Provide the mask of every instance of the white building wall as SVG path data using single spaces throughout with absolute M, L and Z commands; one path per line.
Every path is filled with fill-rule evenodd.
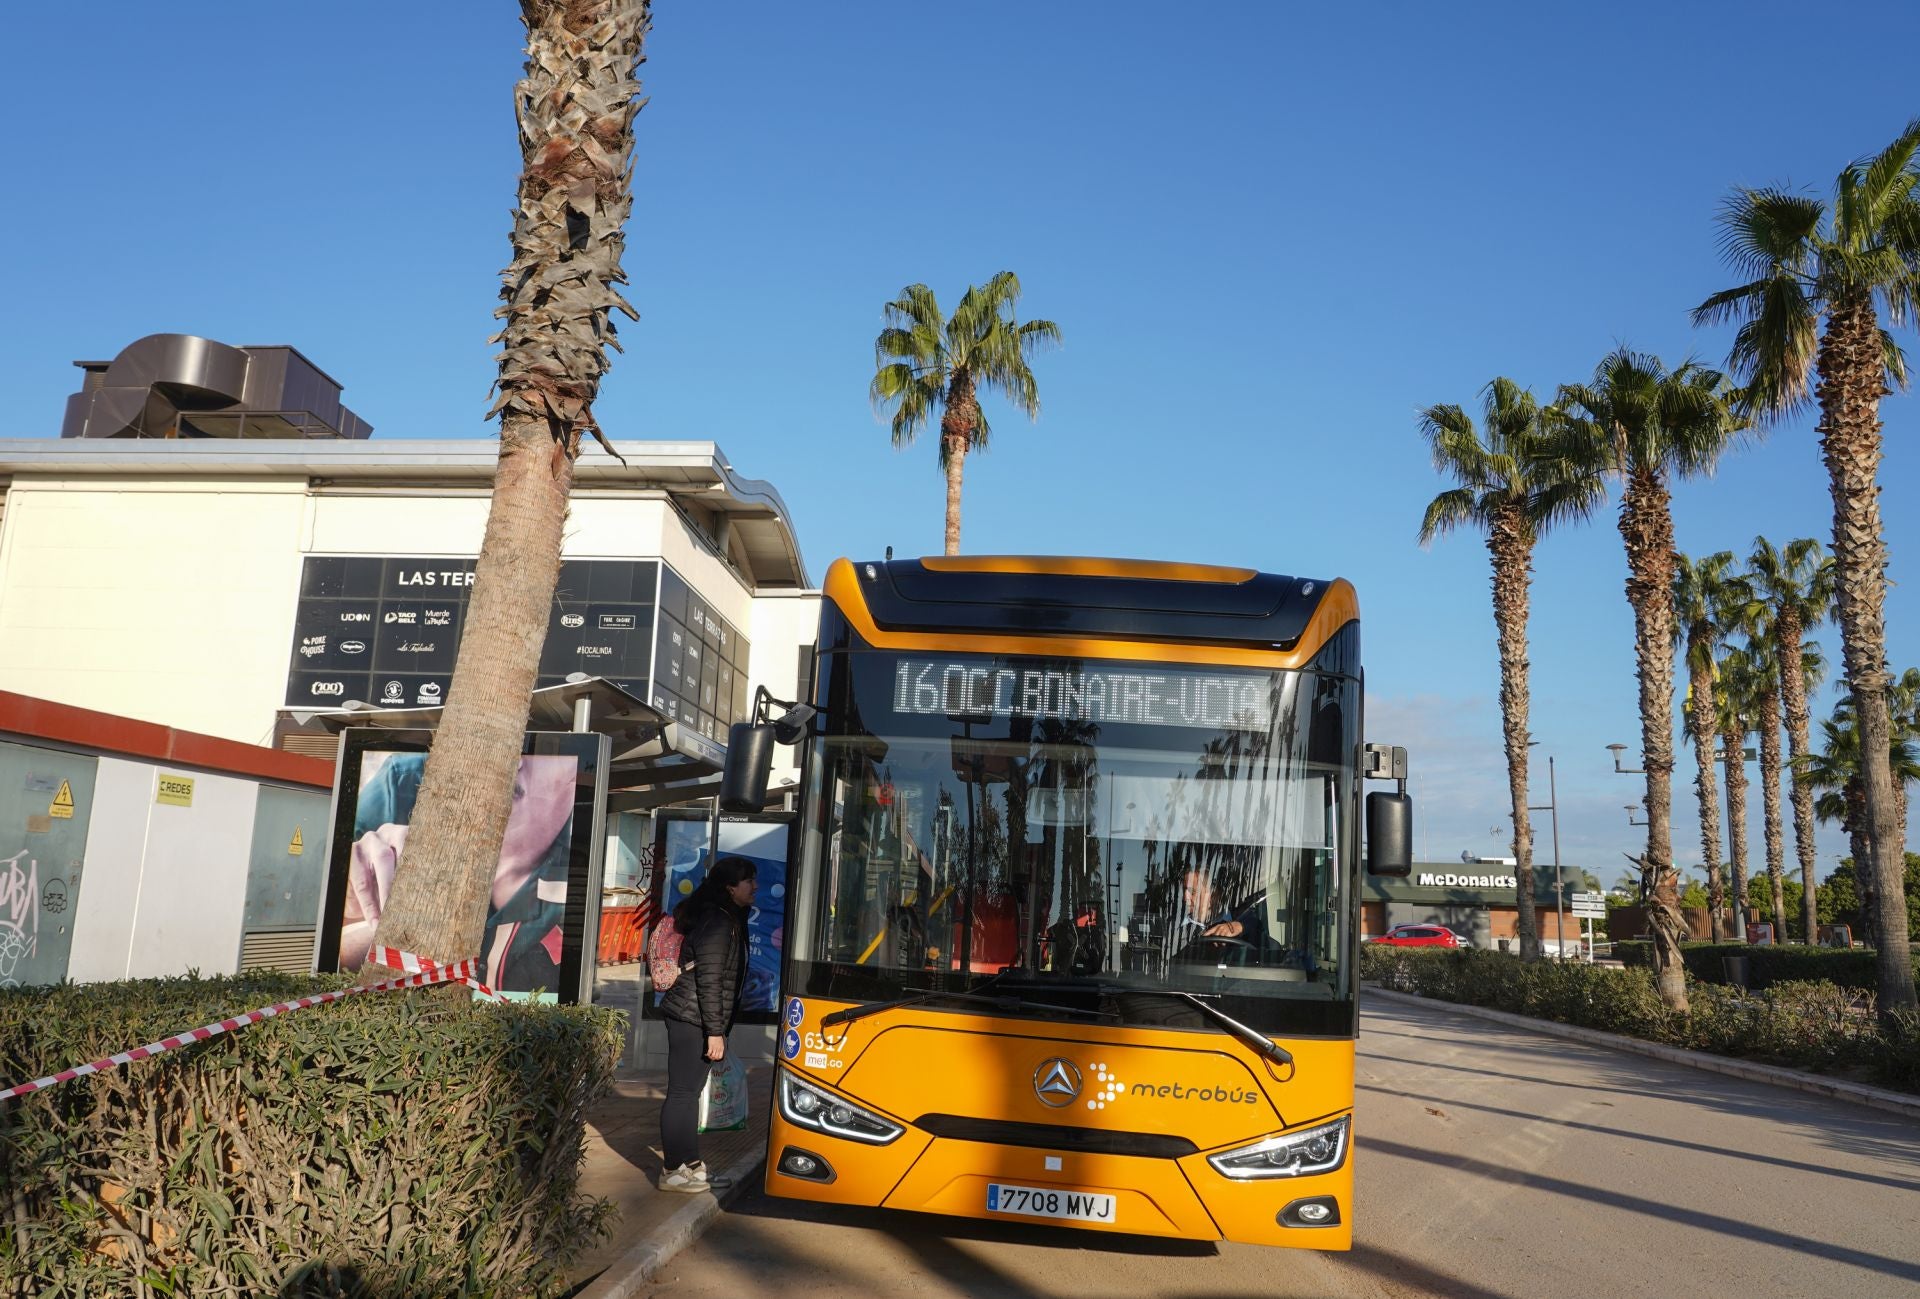
M 75 982 L 178 975 L 197 968 L 202 974 L 232 974 L 238 967 L 258 784 L 256 780 L 189 771 L 149 762 L 101 756 L 99 763 L 67 972 Z M 189 777 L 194 785 L 191 807 L 157 802 L 157 780 L 163 774 Z
M 754 600 L 748 634 L 753 649 L 749 688 L 763 685 L 775 699 L 796 700 L 801 694 L 799 646 L 812 646 L 818 636 L 821 596 L 817 591 L 763 595 Z M 798 780 L 798 752 L 794 747 L 776 747 L 771 782 L 774 786 Z
M 305 478 L 130 478 L 16 479 L 10 487 L 0 545 L 0 684 L 25 694 L 248 743 L 271 743 L 277 712 L 284 705 L 303 558 L 307 554 L 473 556 L 481 544 L 490 496 L 474 488 L 309 489 Z M 562 548 L 567 558 L 662 558 L 752 645 L 748 684 L 791 699 L 796 687 L 796 645 L 814 639 L 818 594 L 756 596 L 662 491 L 575 497 Z
M 14 481 L 7 495 L 4 545 L 0 551 L 0 682 L 20 693 L 252 743 L 267 742 L 285 686 L 288 648 L 297 595 L 298 554 L 306 510 L 304 484 L 251 481 L 95 480 Z
M 93 808 L 89 809 L 88 838 L 75 910 L 75 927 L 69 955 L 68 976 L 77 982 L 126 978 L 154 786 L 154 769 L 148 764 L 102 756 L 98 761 Z
M 151 807 L 144 865 L 129 957 L 129 973 L 144 977 L 182 974 L 196 968 L 203 973 L 228 973 L 238 970 L 257 789 L 255 781 L 201 773 L 191 773 L 195 783 L 192 807 L 158 804 L 149 791 Z M 167 768 L 152 768 L 156 780 Z

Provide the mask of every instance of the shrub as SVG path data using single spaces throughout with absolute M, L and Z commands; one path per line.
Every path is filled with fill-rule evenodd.
M 611 1206 L 578 1193 L 586 1108 L 609 1088 L 622 1034 L 617 1013 L 580 1007 L 478 1005 L 445 991 L 377 994 L 313 1008 L 0 1105 L 0 1179 L 13 1209 L 0 1236 L 0 1293 L 11 1295 L 153 1294 L 326 1296 L 550 1294 L 561 1288 L 567 1262 L 604 1232 Z M 0 1078 L 11 1083 L 343 981 L 256 973 L 232 978 L 149 980 L 0 992 Z
M 1877 985 L 1875 954 L 1869 949 L 1833 949 L 1792 945 L 1754 945 L 1738 943 L 1684 943 L 1681 949 L 1683 962 L 1690 977 L 1708 983 L 1728 983 L 1722 959 L 1735 956 L 1747 957 L 1750 987 L 1759 990 L 1779 983 L 1817 981 L 1860 990 L 1874 990 Z M 1651 944 L 1643 939 L 1615 944 L 1615 956 L 1628 966 L 1651 968 Z
M 1861 1073 L 1898 1089 L 1920 1092 L 1920 1015 L 1899 1015 L 1890 1030 L 1875 1018 L 1873 993 L 1822 981 L 1783 981 L 1759 991 L 1689 981 L 1689 1014 L 1673 1014 L 1659 998 L 1649 970 L 1638 966 L 1619 969 L 1576 962 L 1521 962 L 1509 956 L 1476 950 L 1428 950 L 1364 946 L 1361 977 L 1393 989 L 1463 1004 L 1479 1005 L 1673 1045 L 1823 1072 Z

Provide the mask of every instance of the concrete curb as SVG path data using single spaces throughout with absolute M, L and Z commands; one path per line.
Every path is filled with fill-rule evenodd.
M 724 1189 L 704 1195 L 685 1197 L 687 1201 L 630 1248 L 577 1295 L 575 1299 L 631 1299 L 677 1254 L 700 1238 L 721 1212 L 757 1178 L 765 1159 L 764 1146 L 741 1156 L 715 1175 L 730 1180 Z
M 1364 983 L 1365 996 L 1438 1007 L 1501 1024 L 1592 1045 L 1633 1053 L 1688 1067 L 1751 1081 L 1789 1088 L 1897 1114 L 1920 1121 L 1920 1097 L 1903 1093 L 1785 1068 L 1684 1049 L 1554 1021 L 1533 1018 L 1502 1011 L 1390 990 Z

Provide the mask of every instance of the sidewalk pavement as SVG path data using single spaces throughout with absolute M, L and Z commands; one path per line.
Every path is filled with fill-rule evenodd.
M 573 1265 L 571 1273 L 576 1299 L 623 1299 L 638 1292 L 667 1260 L 699 1236 L 729 1201 L 762 1176 L 773 1070 L 759 1065 L 748 1070 L 749 1120 L 744 1130 L 701 1134 L 701 1154 L 717 1184 L 713 1192 L 691 1195 L 656 1190 L 663 1167 L 660 1152 L 659 1110 L 667 1088 L 665 1072 L 619 1075 L 613 1092 L 588 1114 L 589 1130 L 581 1190 L 613 1200 L 619 1212 L 612 1235 Z

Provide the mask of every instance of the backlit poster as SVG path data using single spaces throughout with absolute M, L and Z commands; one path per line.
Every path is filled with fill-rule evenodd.
M 740 1012 L 742 1022 L 767 1022 L 777 1009 L 785 911 L 787 822 L 721 820 L 718 846 L 721 856 L 743 856 L 756 864 L 758 887 L 748 921 L 748 967 Z M 660 819 L 661 848 L 655 893 L 669 911 L 692 894 L 706 875 L 710 851 L 710 823 L 705 819 Z
M 587 958 L 582 938 L 598 914 L 597 824 L 603 804 L 595 785 L 605 742 L 602 736 L 532 733 L 517 767 L 512 808 L 496 866 L 479 956 L 482 981 L 501 993 L 540 1000 L 575 1001 Z M 357 970 L 378 938 L 379 926 L 410 831 L 411 819 L 427 757 L 426 733 L 355 729 L 342 744 L 340 791 L 336 804 L 326 919 L 321 940 L 320 969 Z

